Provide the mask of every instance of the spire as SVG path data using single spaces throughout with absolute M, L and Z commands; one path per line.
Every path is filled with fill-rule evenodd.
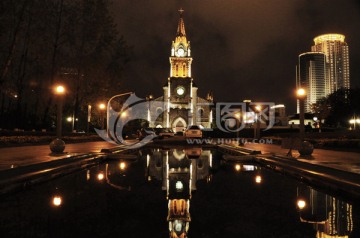
M 177 30 L 177 35 L 175 36 L 186 36 L 185 29 L 184 21 L 182 17 L 182 15 L 184 11 L 181 7 L 178 11 L 179 11 L 180 17 Z

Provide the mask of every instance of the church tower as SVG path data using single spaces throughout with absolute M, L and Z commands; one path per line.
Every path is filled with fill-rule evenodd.
M 158 120 L 155 124 L 156 127 L 162 127 L 171 128 L 175 131 L 182 131 L 190 125 L 201 125 L 208 128 L 211 126 L 210 106 L 208 106 L 211 102 L 197 96 L 197 91 L 198 89 L 193 80 L 191 71 L 193 58 L 191 56 L 191 49 L 190 42 L 187 38 L 183 16 L 184 10 L 180 9 L 179 12 L 180 14 L 175 38 L 172 42 L 169 60 L 170 66 L 169 76 L 166 83 L 163 88 L 164 92 L 164 96 L 158 99 L 164 101 L 164 108 L 162 108 L 161 125 Z
M 191 52 L 190 41 L 187 40 L 183 15 L 184 10 L 180 9 L 179 11 L 180 15 L 175 39 L 172 43 L 171 48 L 171 54 L 169 58 L 170 64 L 170 76 L 167 81 L 167 84 L 164 88 L 164 101 L 167 102 L 167 108 L 165 112 L 163 124 L 166 127 L 174 128 L 176 131 L 180 131 L 184 129 L 189 125 L 195 124 L 196 116 L 193 112 L 196 107 L 197 87 L 193 84 L 193 80 L 191 72 L 191 65 L 193 60 L 191 56 Z

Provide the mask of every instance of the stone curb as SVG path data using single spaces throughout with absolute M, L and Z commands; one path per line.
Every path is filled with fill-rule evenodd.
M 83 155 L 79 155 L 63 159 L 30 165 L 29 166 L 19 167 L 18 168 L 1 171 L 0 176 L 0 195 L 21 190 L 31 185 L 36 184 L 50 180 L 57 177 L 77 171 L 101 162 L 105 158 L 104 155 L 85 154 Z

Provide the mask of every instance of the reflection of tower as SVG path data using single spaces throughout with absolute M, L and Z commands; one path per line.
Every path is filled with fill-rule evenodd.
M 298 197 L 305 200 L 305 207 L 300 210 L 300 219 L 302 222 L 314 224 L 314 227 L 317 231 L 317 237 L 321 238 L 332 237 L 348 237 L 353 230 L 352 209 L 352 205 L 330 196 L 319 192 L 309 187 L 304 188 L 298 188 Z
M 210 150 L 203 150 L 200 148 L 172 149 L 165 149 L 161 151 L 155 149 L 146 156 L 147 163 L 148 179 L 154 178 L 158 180 L 162 180 L 162 188 L 166 193 L 168 201 L 168 213 L 167 220 L 169 223 L 169 227 L 170 237 L 187 237 L 187 234 L 191 220 L 190 213 L 190 200 L 192 195 L 192 191 L 196 190 L 196 180 L 208 179 L 212 165 L 212 154 Z

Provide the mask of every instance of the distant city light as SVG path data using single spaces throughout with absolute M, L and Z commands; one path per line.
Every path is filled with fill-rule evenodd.
M 104 103 L 100 103 L 99 105 L 99 109 L 102 110 L 106 109 L 106 105 Z
M 72 122 L 72 117 L 67 117 L 67 121 L 70 122 Z
M 238 164 L 235 165 L 235 170 L 238 171 L 242 170 L 241 169 L 241 166 Z
M 59 85 L 55 87 L 55 93 L 59 95 L 61 95 L 65 93 L 65 87 L 61 85 Z
M 124 162 L 120 162 L 119 166 L 120 170 L 125 170 L 126 168 L 126 163 Z
M 105 177 L 103 172 L 99 172 L 97 176 L 97 179 L 100 181 L 102 181 L 104 178 Z
M 259 175 L 258 174 L 255 178 L 255 182 L 259 184 L 262 182 L 262 177 Z

